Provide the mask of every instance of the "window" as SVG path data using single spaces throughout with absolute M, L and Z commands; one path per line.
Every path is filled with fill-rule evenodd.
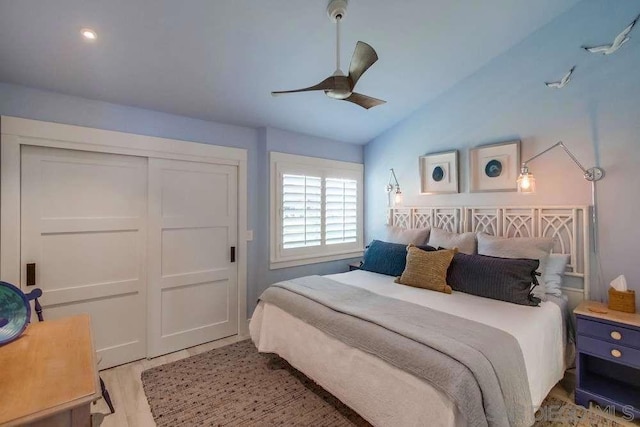
M 359 164 L 271 152 L 271 268 L 280 268 L 353 257 L 362 256 L 362 194 L 363 166 Z

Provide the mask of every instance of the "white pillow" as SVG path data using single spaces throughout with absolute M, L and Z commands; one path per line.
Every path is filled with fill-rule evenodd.
M 425 245 L 429 237 L 430 230 L 429 228 L 407 229 L 391 226 L 387 226 L 386 233 L 386 242 L 409 245 L 409 244 L 413 244 L 417 246 Z
M 447 249 L 451 249 L 458 248 L 458 251 L 462 253 L 472 255 L 476 253 L 476 234 L 472 232 L 456 233 L 451 232 L 437 228 L 432 228 L 429 240 L 429 245 L 436 248 L 441 247 Z
M 543 280 L 545 284 L 545 293 L 560 297 L 562 293 L 560 288 L 562 284 L 567 265 L 570 259 L 570 254 L 550 254 L 545 269 Z

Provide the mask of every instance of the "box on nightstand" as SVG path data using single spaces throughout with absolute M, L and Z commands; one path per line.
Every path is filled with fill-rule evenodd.
M 635 296 L 635 291 L 631 290 L 623 291 L 625 292 L 618 291 L 612 287 L 610 287 L 608 293 L 609 297 L 608 302 L 608 308 L 612 310 L 624 312 L 629 313 L 636 313 Z

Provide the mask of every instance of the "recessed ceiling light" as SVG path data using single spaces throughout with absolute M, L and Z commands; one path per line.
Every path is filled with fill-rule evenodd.
M 82 35 L 86 40 L 93 41 L 97 39 L 97 34 L 94 30 L 87 28 L 85 28 L 81 30 L 81 33 Z

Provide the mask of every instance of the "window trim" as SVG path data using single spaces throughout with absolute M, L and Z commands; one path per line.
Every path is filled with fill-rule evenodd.
M 362 164 L 275 152 L 270 152 L 270 269 L 276 269 L 353 258 L 362 256 L 364 251 L 363 221 L 364 205 L 363 197 L 364 185 L 364 168 Z M 282 193 L 281 182 L 283 173 L 291 174 L 296 173 L 307 175 L 320 175 L 323 180 L 323 190 L 325 185 L 324 180 L 329 171 L 332 178 L 342 178 L 355 179 L 357 183 L 357 235 L 355 243 L 350 243 L 314 246 L 301 251 L 289 250 L 282 250 Z

